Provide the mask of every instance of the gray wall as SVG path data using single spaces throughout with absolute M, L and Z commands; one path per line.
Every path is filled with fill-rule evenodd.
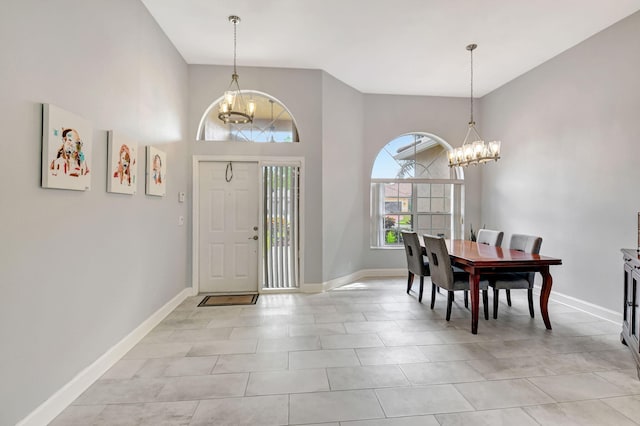
M 563 258 L 563 265 L 552 269 L 554 290 L 619 312 L 622 299 L 622 260 L 620 248 L 635 248 L 637 243 L 637 214 L 640 209 L 640 193 L 636 188 L 640 178 L 640 125 L 640 80 L 637 73 L 640 68 L 640 13 L 636 13 L 488 95 L 482 99 L 483 125 L 492 136 L 502 138 L 502 159 L 492 167 L 486 167 L 483 172 L 482 217 L 510 234 L 516 232 L 540 234 L 543 238 L 542 253 Z
M 232 69 L 224 66 L 189 65 L 189 152 L 194 155 L 247 156 L 299 156 L 305 158 L 305 211 L 304 282 L 308 284 L 320 283 L 368 268 L 405 268 L 406 262 L 403 251 L 394 249 L 370 249 L 370 178 L 374 160 L 380 150 L 393 139 L 407 132 L 428 132 L 443 138 L 455 146 L 461 143 L 467 128 L 469 100 L 461 98 L 373 95 L 364 95 L 322 71 L 315 70 L 238 67 L 240 87 L 246 90 L 259 90 L 275 97 L 288 107 L 296 120 L 300 134 L 300 143 L 286 144 L 256 144 L 232 142 L 196 142 L 197 128 L 204 112 L 228 86 Z M 479 219 L 480 172 L 470 167 L 466 172 L 466 219 L 477 227 Z M 482 120 L 478 110 L 478 122 Z
M 288 107 L 297 123 L 300 139 L 300 143 L 259 144 L 236 142 L 196 141 L 197 129 L 204 112 L 227 88 L 231 80 L 232 67 L 219 66 L 191 65 L 189 71 L 189 153 L 193 155 L 256 156 L 296 156 L 305 158 L 304 180 L 305 202 L 304 232 L 305 242 L 303 255 L 305 259 L 304 283 L 322 283 L 322 72 L 317 70 L 280 69 L 266 68 L 238 67 L 240 88 L 247 90 L 257 90 L 271 95 Z
M 369 186 L 373 164 L 378 153 L 387 143 L 401 135 L 412 132 L 424 132 L 436 135 L 448 142 L 451 146 L 456 147 L 462 143 L 466 132 L 469 115 L 469 100 L 464 98 L 409 96 L 379 95 L 366 94 L 364 98 L 365 111 L 364 118 L 364 161 L 362 173 L 363 189 L 365 196 L 362 208 L 362 217 L 368 219 L 370 215 L 370 191 Z M 363 224 L 363 230 L 364 268 L 406 268 L 406 259 L 403 250 L 370 248 L 370 226 L 367 219 Z M 480 221 L 479 201 L 481 188 L 481 174 L 478 168 L 471 167 L 464 170 L 465 176 L 465 235 L 468 236 L 469 223 L 477 228 Z M 479 110 L 474 112 L 481 135 L 483 121 Z
M 364 263 L 363 228 L 362 224 L 367 222 L 368 212 L 363 212 L 362 207 L 368 193 L 368 182 L 362 182 L 362 171 L 364 167 L 363 145 L 363 120 L 364 114 L 362 94 L 328 74 L 323 72 L 323 94 L 322 98 L 323 116 L 322 164 L 323 232 L 323 277 L 325 281 L 348 275 L 362 268 Z
M 0 127 L 6 130 L 3 140 L 3 165 L 0 169 L 0 252 L 0 425 L 17 423 L 182 290 L 187 283 L 186 227 L 177 227 L 177 216 L 186 214 L 186 205 L 177 203 L 177 192 L 186 190 L 186 163 L 184 145 L 187 110 L 187 66 L 140 2 L 127 0 L 51 0 L 2 1 L 0 16 L 0 94 Z M 40 188 L 41 138 L 41 103 L 50 103 L 87 118 L 93 123 L 92 189 L 86 192 Z M 139 165 L 138 193 L 134 196 L 106 193 L 107 159 L 106 130 L 117 130 L 138 141 L 141 154 L 145 145 L 154 144 L 168 153 L 167 196 L 162 198 L 144 195 L 144 157 Z

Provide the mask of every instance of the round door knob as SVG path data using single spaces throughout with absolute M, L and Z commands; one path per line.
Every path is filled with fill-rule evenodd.
M 249 237 L 249 239 L 258 240 L 258 236 L 256 235 L 252 236 L 254 237 Z

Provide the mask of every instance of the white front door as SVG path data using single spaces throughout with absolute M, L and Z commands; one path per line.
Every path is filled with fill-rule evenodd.
M 246 162 L 200 162 L 199 170 L 199 291 L 220 293 L 245 292 L 256 292 L 258 288 L 258 184 L 258 163 Z

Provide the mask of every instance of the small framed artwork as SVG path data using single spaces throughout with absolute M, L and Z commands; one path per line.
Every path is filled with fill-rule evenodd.
M 107 192 L 129 194 L 135 194 L 137 189 L 138 151 L 137 144 L 119 133 L 112 131 L 108 131 L 108 156 L 107 179 Z
M 90 122 L 81 117 L 50 104 L 43 104 L 42 173 L 42 179 L 41 184 L 43 188 L 50 188 L 76 190 L 89 190 L 91 185 L 91 150 L 92 126 Z
M 166 192 L 166 153 L 158 149 L 148 145 L 146 151 L 147 156 L 146 163 L 146 195 L 165 196 Z

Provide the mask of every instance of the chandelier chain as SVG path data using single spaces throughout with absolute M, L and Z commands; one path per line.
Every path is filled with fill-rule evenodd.
M 236 67 L 236 59 L 237 53 L 236 55 L 237 49 L 237 20 L 233 20 L 234 28 L 234 48 L 233 71 L 234 69 L 233 73 L 236 74 L 237 74 Z

